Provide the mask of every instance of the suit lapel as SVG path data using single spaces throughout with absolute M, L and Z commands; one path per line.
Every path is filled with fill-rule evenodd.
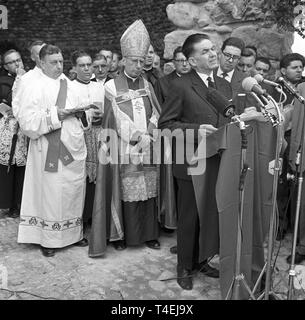
M 228 99 L 231 99 L 232 97 L 232 90 L 230 85 L 228 81 L 222 78 L 221 78 L 214 74 L 214 79 L 216 87 L 216 89 Z
M 205 84 L 196 72 L 197 71 L 192 70 L 189 74 L 191 78 L 192 83 L 192 87 L 197 94 L 197 96 L 198 94 L 203 101 L 204 99 L 205 104 L 209 106 L 211 110 L 213 110 L 217 115 L 218 113 L 218 111 L 208 102 L 206 98 L 208 89 Z

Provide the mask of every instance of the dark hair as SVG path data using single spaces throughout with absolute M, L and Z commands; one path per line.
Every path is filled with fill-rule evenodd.
M 251 48 L 245 47 L 242 51 L 241 56 L 245 57 L 249 57 L 254 56 L 252 57 L 256 58 L 255 54 Z
M 113 56 L 114 55 L 117 55 L 119 60 L 123 59 L 122 58 L 122 57 L 121 53 L 116 51 L 112 51 Z
M 253 51 L 251 52 L 253 52 L 256 57 L 257 55 L 257 48 L 255 46 L 251 45 L 248 45 L 244 47 Z
M 21 56 L 20 53 L 21 52 L 19 52 L 15 49 L 10 49 L 6 51 L 5 51 L 2 56 L 2 61 L 3 65 L 5 64 L 4 61 L 6 56 L 7 56 L 12 53 L 16 52 L 17 53 Z
M 41 49 L 39 53 L 39 57 L 41 61 L 42 60 L 48 55 L 51 55 L 60 53 L 62 52 L 59 47 L 49 44 L 45 44 Z
M 94 55 L 92 61 L 93 62 L 97 60 L 101 60 L 102 59 L 106 61 L 107 63 L 107 60 L 105 56 L 99 53 L 98 53 Z
M 271 67 L 271 64 L 269 59 L 265 57 L 257 57 L 255 63 L 259 61 L 263 63 L 268 65 L 270 70 Z
M 31 53 L 32 48 L 35 46 L 40 46 L 45 44 L 45 42 L 41 40 L 34 40 L 36 41 L 32 41 L 28 48 L 28 49 Z
M 179 46 L 174 50 L 173 55 L 173 59 L 175 59 L 178 53 L 183 53 L 182 46 Z
M 200 42 L 203 40 L 210 40 L 209 36 L 205 34 L 197 33 L 195 34 L 193 34 L 188 37 L 187 38 L 184 43 L 182 47 L 182 51 L 186 58 L 188 59 L 194 51 L 194 46 L 195 44 Z
M 242 52 L 245 46 L 245 44 L 243 40 L 239 38 L 235 37 L 229 37 L 224 41 L 222 45 L 221 50 L 222 52 L 226 47 L 227 46 L 232 46 L 237 48 L 241 50 L 241 52 Z
M 77 62 L 77 59 L 84 56 L 87 56 L 91 58 L 90 54 L 85 51 L 81 50 L 78 50 L 74 51 L 71 55 L 71 62 L 73 66 L 76 66 Z
M 280 69 L 283 68 L 287 68 L 293 60 L 294 61 L 301 61 L 302 63 L 303 68 L 305 64 L 305 60 L 304 56 L 298 53 L 289 53 L 282 57 L 282 59 L 280 61 Z

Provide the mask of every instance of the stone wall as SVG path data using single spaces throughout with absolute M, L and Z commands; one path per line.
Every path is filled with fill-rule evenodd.
M 124 0 L 42 0 L 8 0 L 0 2 L 8 8 L 8 30 L 0 30 L 0 42 L 7 40 L 15 43 L 20 49 L 27 65 L 32 66 L 29 58 L 29 54 L 26 49 L 30 42 L 35 39 L 42 39 L 47 42 L 56 44 L 63 49 L 65 61 L 65 71 L 70 67 L 69 57 L 72 51 L 78 48 L 89 49 L 90 53 L 95 53 L 103 47 L 109 47 L 114 50 L 119 50 L 119 40 L 121 35 L 128 26 L 136 19 L 141 18 L 144 22 L 150 34 L 153 43 L 159 55 L 163 55 L 164 44 L 163 41 L 165 34 L 174 29 L 173 24 L 167 19 L 166 12 L 166 6 L 173 1 L 167 0 L 134 0 L 130 1 Z
M 187 36 L 197 32 L 209 34 L 219 48 L 223 41 L 230 36 L 235 36 L 240 37 L 245 41 L 246 45 L 254 45 L 258 50 L 258 54 L 266 56 L 274 60 L 279 60 L 285 54 L 291 52 L 291 48 L 293 41 L 293 37 L 292 33 L 282 33 L 277 30 L 274 19 L 268 5 L 267 1 L 263 0 L 202 0 L 184 1 L 176 0 L 175 3 L 169 4 L 166 9 L 169 20 L 176 26 L 176 30 L 165 35 L 165 44 L 164 59 L 171 59 L 173 51 L 175 48 L 183 43 Z

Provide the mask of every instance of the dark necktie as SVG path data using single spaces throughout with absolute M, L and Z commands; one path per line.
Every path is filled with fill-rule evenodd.
M 224 79 L 229 75 L 225 72 L 222 73 L 222 78 Z
M 213 82 L 211 77 L 208 77 L 207 79 L 208 83 L 208 87 L 211 88 L 217 89 L 216 88 L 215 83 Z

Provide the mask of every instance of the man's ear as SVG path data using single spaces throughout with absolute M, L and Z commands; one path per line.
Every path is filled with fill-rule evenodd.
M 287 76 L 286 75 L 287 71 L 286 73 L 286 68 L 281 68 L 280 71 L 283 76 Z
M 191 67 L 196 67 L 197 66 L 196 59 L 192 56 L 188 58 L 188 61 Z

